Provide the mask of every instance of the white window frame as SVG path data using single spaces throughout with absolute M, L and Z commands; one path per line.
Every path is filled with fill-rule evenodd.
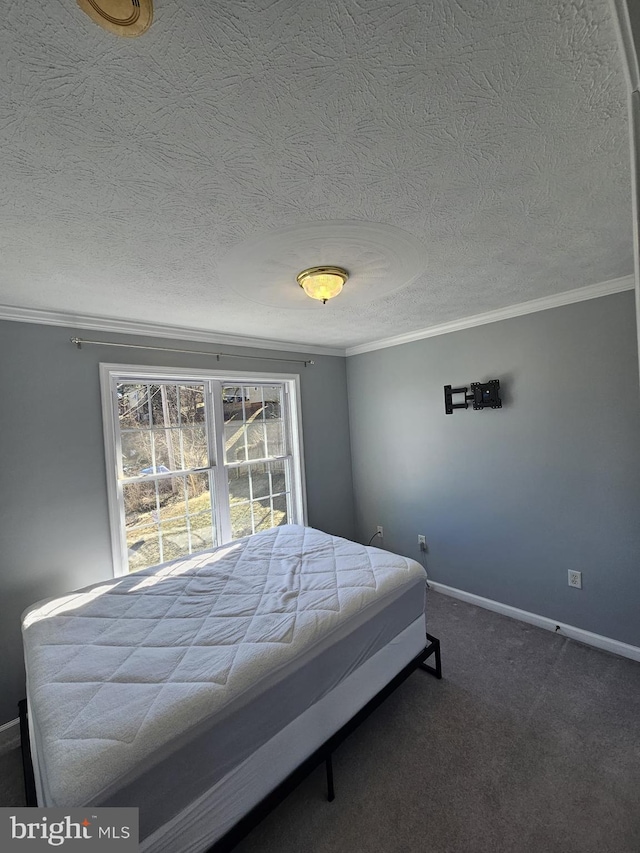
M 215 369 L 211 370 L 123 364 L 99 363 L 107 484 L 107 489 L 114 577 L 128 574 L 128 566 L 124 520 L 124 501 L 121 481 L 119 477 L 117 412 L 114 403 L 113 382 L 201 382 L 209 379 L 241 385 L 282 384 L 289 402 L 285 413 L 292 460 L 291 485 L 291 513 L 293 523 L 307 525 L 307 513 L 300 385 L 299 374 L 244 372 Z M 216 529 L 220 545 L 230 541 L 230 525 L 221 516 L 221 507 L 228 506 L 228 485 L 226 475 L 214 476 L 216 487 L 215 503 Z M 214 468 L 222 471 L 225 467 L 220 451 L 222 439 L 215 432 L 222 422 L 222 400 L 214 400 L 214 411 L 210 413 L 214 427 L 211 441 L 218 443 L 217 452 L 213 454 Z

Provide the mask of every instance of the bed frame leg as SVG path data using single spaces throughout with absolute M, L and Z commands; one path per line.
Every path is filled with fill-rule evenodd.
M 18 703 L 20 730 L 21 748 L 26 806 L 37 806 L 37 799 L 32 761 L 29 737 L 27 702 L 25 698 Z
M 334 801 L 335 797 L 333 773 L 332 758 L 332 754 L 328 754 L 325 760 L 327 783 L 327 798 L 329 802 Z
M 429 642 L 426 648 L 427 652 L 425 656 L 425 660 L 434 654 L 435 662 L 435 667 L 423 662 L 419 664 L 420 668 L 430 673 L 440 680 L 442 677 L 440 643 L 439 639 L 438 639 L 428 633 L 427 632 L 426 637 Z

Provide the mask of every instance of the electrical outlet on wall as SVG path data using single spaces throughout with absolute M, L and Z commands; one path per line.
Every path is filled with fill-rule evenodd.
M 420 550 L 426 552 L 427 549 L 426 544 L 426 539 L 425 535 L 420 535 L 419 533 L 418 538 L 418 543 Z
M 571 587 L 581 589 L 582 587 L 582 572 L 573 570 L 568 570 L 568 585 Z
M 383 539 L 384 535 L 383 526 L 379 525 L 377 527 L 377 532 L 379 535 L 380 539 Z

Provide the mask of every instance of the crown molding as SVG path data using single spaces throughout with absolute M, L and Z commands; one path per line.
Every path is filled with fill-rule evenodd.
M 380 349 L 398 346 L 419 340 L 459 331 L 470 328 L 591 299 L 634 289 L 634 275 L 630 275 L 608 281 L 571 290 L 488 312 L 433 326 L 424 329 L 347 348 L 346 353 L 347 357 Z
M 212 332 L 208 330 L 68 313 L 0 305 L 0 320 L 11 321 L 138 336 L 216 344 L 239 347 L 342 357 L 356 355 L 380 349 L 398 346 L 408 343 L 532 313 L 633 289 L 634 277 L 631 275 L 541 298 L 403 334 L 346 348 L 312 345 Z
M 345 357 L 345 348 L 329 347 L 242 336 L 231 335 L 200 329 L 124 320 L 88 315 L 81 315 L 43 310 L 0 305 L 0 320 L 66 327 L 70 328 L 167 339 L 219 344 L 229 346 L 244 347 L 300 353 Z

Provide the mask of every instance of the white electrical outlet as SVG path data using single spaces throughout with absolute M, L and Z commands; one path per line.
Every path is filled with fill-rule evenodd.
M 568 570 L 568 585 L 571 587 L 581 589 L 582 587 L 582 574 L 580 571 Z
M 426 539 L 425 535 L 420 535 L 419 533 L 418 538 L 418 544 L 421 551 L 426 551 Z
M 379 525 L 377 527 L 377 532 L 382 540 L 384 536 L 383 526 Z

